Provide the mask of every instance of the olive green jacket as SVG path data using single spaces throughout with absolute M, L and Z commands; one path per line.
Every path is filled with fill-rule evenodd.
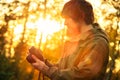
M 44 72 L 50 79 L 55 80 L 103 80 L 105 74 L 106 68 L 108 62 L 109 48 L 109 43 L 108 38 L 104 31 L 98 26 L 93 26 L 93 29 L 90 30 L 86 32 L 82 35 L 80 40 L 79 41 L 79 45 L 75 51 L 75 52 L 68 56 L 61 58 L 58 64 L 58 66 L 50 66 L 50 65 L 46 63 L 49 67 L 49 70 Z

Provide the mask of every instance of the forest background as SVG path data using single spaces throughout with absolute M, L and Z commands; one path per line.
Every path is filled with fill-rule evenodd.
M 0 80 L 37 80 L 39 72 L 34 69 L 26 60 L 27 51 L 30 47 L 34 45 L 35 47 L 40 48 L 42 49 L 44 57 L 48 59 L 50 62 L 55 63 L 57 62 L 60 56 L 61 47 L 63 44 L 66 38 L 66 29 L 64 25 L 64 21 L 61 16 L 61 11 L 63 7 L 63 5 L 69 0 L 0 0 Z M 103 30 L 104 30 L 108 33 L 110 41 L 110 49 L 109 62 L 108 67 L 106 73 L 106 80 L 120 80 L 120 0 L 86 0 L 88 1 L 92 4 L 94 9 L 95 15 L 95 22 L 98 22 Z M 44 77 L 41 73 L 40 78 L 42 80 L 50 80 L 46 77 Z

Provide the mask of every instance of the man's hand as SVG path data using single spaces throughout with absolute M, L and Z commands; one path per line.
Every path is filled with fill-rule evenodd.
M 36 61 L 33 63 L 31 63 L 34 68 L 40 71 L 41 71 L 41 72 L 46 74 L 46 73 L 49 69 L 49 68 L 44 62 L 39 59 L 34 55 L 30 56 Z

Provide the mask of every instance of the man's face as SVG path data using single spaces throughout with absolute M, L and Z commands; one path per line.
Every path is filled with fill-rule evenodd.
M 75 22 L 72 18 L 68 17 L 66 17 L 65 20 L 64 25 L 68 26 L 67 27 L 67 35 L 69 36 L 73 34 L 77 31 L 79 31 L 79 28 L 77 22 Z

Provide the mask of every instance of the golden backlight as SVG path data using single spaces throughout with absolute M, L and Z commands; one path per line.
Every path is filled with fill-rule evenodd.
M 38 39 L 41 33 L 43 37 L 42 39 L 44 39 L 41 41 L 45 42 L 46 41 L 46 37 L 49 35 L 51 35 L 56 32 L 60 31 L 63 27 L 62 28 L 61 24 L 54 20 L 52 20 L 40 18 L 36 23 L 37 27 L 37 33 L 36 40 L 38 43 L 39 39 Z
M 62 9 L 65 2 L 70 1 L 68 0 L 47 0 L 46 6 L 45 8 L 44 1 L 46 0 L 17 0 L 24 3 L 26 3 L 29 1 L 31 1 L 32 2 L 28 5 L 31 7 L 26 6 L 25 5 L 25 9 L 27 7 L 28 9 L 29 10 L 25 12 L 26 15 L 24 15 L 22 11 L 24 11 L 24 7 L 18 6 L 20 7 L 14 6 L 17 7 L 15 10 L 11 11 L 12 12 L 8 14 L 9 17 L 9 14 L 14 14 L 14 13 L 18 14 L 16 17 L 18 18 L 14 20 L 10 20 L 8 23 L 9 28 L 5 36 L 7 36 L 8 44 L 6 45 L 7 53 L 8 54 L 14 56 L 15 51 L 14 50 L 15 47 L 19 44 L 22 37 L 24 38 L 23 41 L 28 42 L 26 43 L 30 46 L 35 46 L 41 48 L 43 49 L 41 50 L 46 50 L 46 51 L 45 56 L 46 54 L 48 59 L 49 57 L 49 60 L 53 59 L 54 56 L 57 61 L 56 56 L 57 58 L 60 54 L 59 55 L 60 50 L 60 46 L 58 46 L 62 43 L 63 37 L 67 39 L 65 36 L 65 32 L 63 32 L 61 31 L 65 29 L 64 23 L 64 20 L 60 19 L 60 13 L 56 16 L 54 15 Z M 103 4 L 103 0 L 86 0 L 89 1 L 93 6 L 93 7 L 95 14 L 95 18 L 96 20 L 104 30 L 110 28 L 112 23 L 113 30 L 114 29 L 116 29 L 116 25 L 117 18 L 115 17 L 110 18 L 113 16 L 113 15 L 110 16 L 111 17 L 109 18 L 105 18 L 109 16 L 108 15 L 112 14 L 116 15 L 117 10 L 112 6 L 107 4 L 108 3 Z M 115 67 L 116 67 L 115 72 L 120 71 L 120 58 L 115 61 L 116 62 Z M 2 2 L 10 3 L 16 0 L 0 0 L 0 4 Z M 0 14 L 4 14 L 8 12 L 8 9 L 2 10 L 2 8 L 0 10 L 1 11 Z M 57 7 L 58 10 L 53 9 L 56 7 L 52 7 L 50 6 L 58 4 L 59 1 L 61 1 Z M 120 22 L 118 23 L 119 27 L 118 32 L 120 36 Z M 112 47 L 116 44 L 112 42 L 110 44 L 111 48 Z M 118 49 L 120 54 L 120 46 L 117 46 L 116 49 L 117 51 Z M 0 20 L 0 24 L 3 24 L 3 22 L 4 21 Z M 60 31 L 62 32 L 62 36 L 58 36 L 61 34 Z M 24 16 L 17 17 L 22 14 Z M 42 3 L 38 5 L 39 2 L 41 2 Z M 29 13 L 26 14 L 26 12 L 27 12 Z M 29 68 L 28 71 L 30 72 Z M 56 3 L 53 2 L 57 1 L 56 2 Z M 48 48 L 47 51 L 46 49 L 47 48 Z M 2 7 L 4 6 L 0 6 Z M 27 17 L 25 16 L 27 15 Z M 23 34 L 24 32 L 24 36 Z M 36 78 L 35 80 L 37 80 Z M 60 38 L 62 39 L 59 39 Z

